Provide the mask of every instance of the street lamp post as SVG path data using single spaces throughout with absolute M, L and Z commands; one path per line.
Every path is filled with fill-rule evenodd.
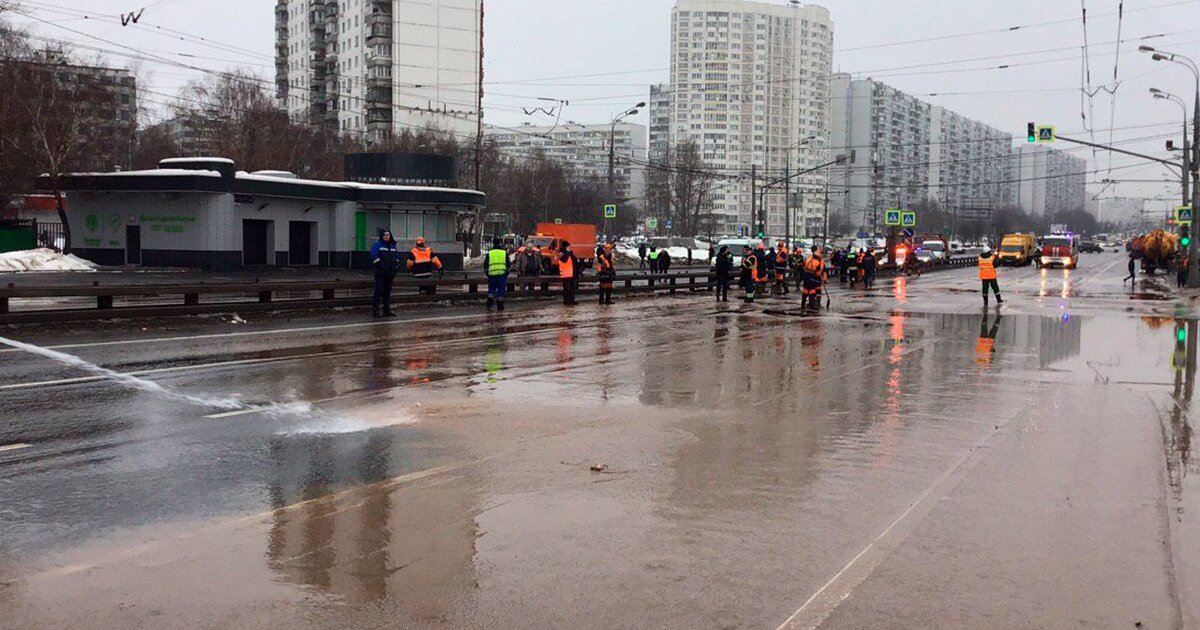
M 1157 99 L 1170 101 L 1179 105 L 1183 113 L 1183 147 L 1181 180 L 1182 194 L 1182 205 L 1188 205 L 1191 199 L 1189 191 L 1189 180 L 1191 173 L 1190 165 L 1191 161 L 1189 135 L 1187 120 L 1187 106 L 1185 100 L 1156 88 L 1150 88 L 1150 93 Z
M 1192 154 L 1189 159 L 1185 158 L 1185 171 L 1190 167 L 1192 179 L 1191 202 L 1193 209 L 1200 207 L 1200 139 L 1200 68 L 1191 58 L 1173 53 L 1157 50 L 1153 47 L 1142 45 L 1138 51 L 1152 53 L 1152 61 L 1166 61 L 1184 66 L 1191 71 L 1195 80 L 1195 86 L 1192 139 L 1191 146 Z M 1197 264 L 1200 260 L 1200 246 L 1194 246 L 1189 249 L 1189 262 L 1187 286 L 1192 287 L 1200 286 L 1200 270 L 1197 270 Z
M 608 192 L 610 197 L 609 201 L 614 203 L 615 199 L 615 128 L 617 124 L 632 116 L 636 115 L 640 109 L 646 106 L 646 102 L 640 102 L 631 108 L 623 111 L 619 114 L 613 117 L 610 127 L 610 133 L 608 169 Z

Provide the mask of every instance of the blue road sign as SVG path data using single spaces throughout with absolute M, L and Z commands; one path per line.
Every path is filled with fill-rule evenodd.
M 912 229 L 904 229 L 903 232 L 905 236 L 910 238 L 914 236 L 914 230 Z
M 614 204 L 609 204 L 604 206 L 604 217 L 607 219 L 615 219 L 617 215 L 617 206 Z
M 902 212 L 901 215 L 901 225 L 907 228 L 911 227 L 915 227 L 916 223 L 916 212 Z
M 901 225 L 901 211 L 897 209 L 890 209 L 885 211 L 885 225 L 890 226 L 897 226 Z
M 1176 222 L 1180 224 L 1189 224 L 1193 222 L 1194 216 L 1194 211 L 1192 206 L 1181 206 L 1176 208 Z

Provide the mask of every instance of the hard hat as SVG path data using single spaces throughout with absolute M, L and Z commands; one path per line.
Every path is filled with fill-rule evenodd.
M 992 253 L 992 249 L 989 247 L 985 247 L 982 251 L 982 255 L 986 256 L 990 256 Z

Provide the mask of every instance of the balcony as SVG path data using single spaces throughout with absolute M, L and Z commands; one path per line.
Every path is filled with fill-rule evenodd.
M 390 124 L 392 121 L 392 109 L 390 105 L 388 106 L 369 106 L 367 110 L 366 120 L 367 124 Z
M 386 88 L 390 90 L 392 83 L 392 76 L 374 75 L 368 75 L 365 81 L 366 84 L 369 89 L 382 88 Z

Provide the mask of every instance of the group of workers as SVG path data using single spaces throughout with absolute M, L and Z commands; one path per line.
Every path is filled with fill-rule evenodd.
M 822 250 L 815 245 L 807 258 L 799 247 L 790 251 L 785 242 L 769 249 L 761 243 L 755 250 L 748 245 L 743 248 L 738 286 L 745 291 L 745 301 L 752 302 L 770 286 L 773 294 L 790 295 L 789 280 L 794 281 L 801 296 L 801 308 L 818 309 L 829 278 Z M 522 246 L 516 251 L 516 261 L 498 238 L 483 258 L 483 269 L 488 280 L 486 310 L 504 311 L 509 274 L 514 271 L 523 279 L 523 290 L 534 290 L 534 280 L 541 272 L 544 257 L 551 257 L 557 264 L 557 275 L 561 282 L 564 305 L 573 306 L 583 266 L 567 241 L 560 241 L 557 250 L 544 252 L 532 246 Z M 369 252 L 375 269 L 373 317 L 395 317 L 391 307 L 392 288 L 402 260 L 398 245 L 389 230 L 384 230 Z M 861 281 L 866 289 L 872 288 L 877 264 L 874 253 L 868 248 L 858 251 L 835 249 L 830 262 L 844 283 Z M 599 286 L 598 301 L 600 305 L 611 305 L 616 271 L 613 242 L 597 245 L 594 264 Z M 435 272 L 441 277 L 444 273 L 443 264 L 423 238 L 418 237 L 405 262 L 405 267 L 417 280 L 429 280 Z M 997 305 L 1003 303 L 998 284 L 996 254 L 986 247 L 978 258 L 978 271 L 985 308 L 989 303 L 989 293 L 995 293 Z M 722 245 L 715 255 L 716 298 L 718 302 L 728 302 L 728 293 L 734 270 L 734 254 Z M 436 295 L 436 282 L 419 285 L 420 294 Z
M 391 297 L 394 281 L 400 269 L 401 255 L 397 244 L 390 230 L 384 230 L 377 241 L 371 246 L 370 255 L 375 271 L 375 284 L 373 296 L 373 316 L 377 318 L 382 317 L 394 317 L 395 313 L 391 309 Z M 405 268 L 416 280 L 429 280 L 436 271 L 440 279 L 444 274 L 443 264 L 430 247 L 423 237 L 418 237 L 405 262 Z M 436 284 L 430 282 L 419 286 L 420 293 L 426 295 L 436 295 Z
M 790 251 L 782 240 L 777 247 L 768 249 L 761 243 L 756 250 L 747 245 L 743 247 L 738 286 L 745 291 L 745 301 L 753 302 L 757 294 L 766 292 L 768 283 L 774 295 L 790 295 L 790 283 L 793 279 L 802 296 L 802 308 L 819 307 L 819 296 L 828 279 L 822 254 L 818 247 L 812 247 L 811 256 L 806 259 L 800 247 Z M 720 302 L 728 302 L 728 291 L 731 283 L 734 265 L 734 256 L 727 246 L 722 246 L 715 256 L 713 268 L 716 279 L 716 299 Z

